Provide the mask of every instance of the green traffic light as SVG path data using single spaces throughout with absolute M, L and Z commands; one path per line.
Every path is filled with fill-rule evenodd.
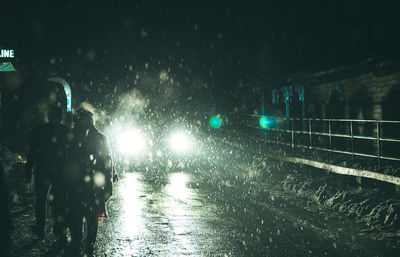
M 209 123 L 210 127 L 214 128 L 218 128 L 222 126 L 222 121 L 220 117 L 218 116 L 212 116 L 209 121 Z
M 262 116 L 259 121 L 259 125 L 263 128 L 267 128 L 270 127 L 271 123 L 271 121 L 268 117 Z

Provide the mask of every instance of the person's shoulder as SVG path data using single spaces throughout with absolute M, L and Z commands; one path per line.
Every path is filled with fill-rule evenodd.
M 95 138 L 96 136 L 96 142 L 97 140 L 98 144 L 103 145 L 101 146 L 105 145 L 107 146 L 108 145 L 108 141 L 106 135 L 102 133 L 96 129 L 96 133 Z
M 106 139 L 106 136 L 102 133 L 96 128 L 93 130 L 93 135 L 101 139 Z
M 107 139 L 106 135 L 100 132 L 99 131 L 99 135 L 103 140 L 107 140 Z

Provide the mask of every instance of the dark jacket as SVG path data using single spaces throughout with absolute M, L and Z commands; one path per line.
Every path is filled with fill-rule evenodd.
M 32 167 L 36 165 L 35 176 L 35 184 L 50 183 L 60 180 L 61 169 L 66 157 L 66 148 L 71 137 L 70 130 L 60 124 L 56 124 L 48 123 L 37 128 L 33 133 L 28 156 L 26 173 L 26 177 L 29 182 L 32 174 Z
M 106 137 L 102 134 L 93 126 L 93 127 L 87 129 L 77 128 L 73 129 L 74 142 L 70 152 L 69 159 L 65 173 L 67 184 L 70 185 L 68 189 L 70 195 L 73 202 L 74 208 L 79 208 L 79 206 L 92 206 L 96 208 L 102 205 L 109 199 L 112 194 L 112 186 L 113 168 L 111 156 Z

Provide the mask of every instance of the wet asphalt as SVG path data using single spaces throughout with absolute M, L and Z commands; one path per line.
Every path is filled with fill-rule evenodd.
M 356 223 L 352 218 L 333 213 L 298 195 L 286 193 L 268 179 L 271 179 L 262 170 L 256 171 L 250 162 L 244 160 L 242 155 L 229 153 L 224 157 L 204 157 L 202 162 L 167 170 L 160 168 L 145 171 L 133 168 L 124 174 L 114 186 L 114 194 L 107 204 L 108 218 L 100 222 L 95 252 L 96 256 L 396 256 L 400 237 L 395 236 L 390 240 L 377 238 L 379 233 L 363 224 Z M 21 215 L 16 221 L 16 231 L 13 238 L 15 247 L 14 256 L 62 256 L 62 252 L 47 252 L 53 239 L 50 232 L 45 241 L 39 242 L 32 237 L 27 224 L 33 224 L 33 211 Z
M 165 175 L 164 181 L 154 180 L 149 174 L 129 173 L 116 187 L 116 193 L 108 204 L 109 219 L 101 222 L 96 251 L 97 256 L 396 256 L 395 248 L 385 246 L 385 241 L 377 242 L 369 237 L 365 227 L 345 217 L 341 217 L 320 209 L 304 200 L 296 199 L 275 191 L 254 192 L 250 193 L 228 185 L 228 189 L 222 189 L 218 185 L 218 176 L 213 186 L 204 181 L 205 174 L 193 174 L 182 172 L 173 172 Z

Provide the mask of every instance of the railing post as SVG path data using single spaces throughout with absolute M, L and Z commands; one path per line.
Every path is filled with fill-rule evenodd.
M 329 118 L 328 122 L 328 126 L 329 140 L 329 151 L 331 155 L 332 152 L 332 143 L 331 128 L 331 121 Z
M 292 118 L 291 123 L 291 140 L 292 154 L 294 153 L 294 121 Z
M 378 171 L 380 174 L 381 170 L 381 147 L 380 140 L 381 142 L 380 138 L 381 137 L 380 128 L 380 124 L 378 120 L 376 124 L 377 134 L 377 149 L 378 153 L 377 151 L 378 165 Z
M 310 154 L 312 157 L 312 130 L 311 123 L 311 119 L 308 119 L 309 127 L 308 125 L 309 129 L 309 144 Z
M 353 127 L 353 120 L 350 120 L 350 125 L 351 141 L 351 149 L 353 164 L 353 166 L 355 161 L 354 146 L 354 142 Z

